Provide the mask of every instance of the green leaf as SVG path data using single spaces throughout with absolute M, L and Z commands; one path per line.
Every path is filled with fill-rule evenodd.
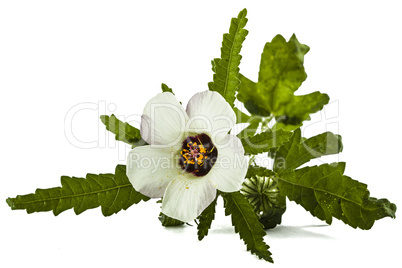
M 209 230 L 214 219 L 216 203 L 217 203 L 217 196 L 213 202 L 204 210 L 198 218 L 199 219 L 199 223 L 197 227 L 198 231 L 198 233 L 197 231 L 199 241 L 200 241 L 206 236 L 207 236 Z
M 239 74 L 239 77 L 240 83 L 237 97 L 239 101 L 243 102 L 246 109 L 253 115 L 257 115 L 261 116 L 266 117 L 271 115 L 270 111 L 265 108 L 265 106 L 260 107 L 255 103 L 254 98 L 257 98 L 257 83 L 254 82 L 247 78 L 241 74 Z
M 100 118 L 102 122 L 106 127 L 106 129 L 115 134 L 115 139 L 119 141 L 122 141 L 133 146 L 133 147 L 138 146 L 144 145 L 147 143 L 141 139 L 140 130 L 132 126 L 125 122 L 123 122 L 116 118 L 116 116 L 112 114 L 111 116 L 104 115 L 100 116 Z
M 273 176 L 275 173 L 271 170 L 267 169 L 263 167 L 257 166 L 249 166 L 248 170 L 247 171 L 246 178 L 250 178 L 257 175 L 262 176 L 267 176 L 265 177 Z
M 299 204 L 314 216 L 330 224 L 332 223 L 332 216 L 355 228 L 360 228 L 366 230 L 370 229 L 373 225 L 375 221 L 385 217 L 391 217 L 395 219 L 396 205 L 390 202 L 386 199 L 378 199 L 370 197 L 367 185 L 354 180 L 347 176 L 343 175 L 345 167 L 345 163 L 340 163 L 326 164 L 318 166 L 306 167 L 295 171 L 291 171 L 280 174 L 278 179 L 280 194 Z
M 73 177 L 61 176 L 61 182 L 62 186 L 48 189 L 37 189 L 34 194 L 20 195 L 14 198 L 8 198 L 7 203 L 13 210 L 20 209 L 25 209 L 28 213 L 50 211 L 56 216 L 62 212 L 69 209 L 74 208 L 74 212 L 78 215 L 86 210 L 101 206 L 103 215 L 108 216 L 118 212 L 123 209 L 125 210 L 134 204 L 138 204 L 141 200 L 146 201 L 150 199 L 136 191 L 132 186 L 126 175 L 126 167 L 123 165 L 118 165 L 115 170 L 115 174 L 87 174 L 86 179 Z
M 276 115 L 276 121 L 285 125 L 299 125 L 306 120 L 310 120 L 310 115 L 319 111 L 329 102 L 329 96 L 317 91 L 312 93 L 304 95 L 296 96 L 292 96 L 289 101 L 281 105 L 281 109 L 276 110 L 274 113 Z
M 184 224 L 185 223 L 181 221 L 167 216 L 161 212 L 158 218 L 162 224 L 162 226 L 167 227 L 175 226 L 179 226 Z
M 241 57 L 240 53 L 242 45 L 248 33 L 244 28 L 247 22 L 247 10 L 243 9 L 239 14 L 237 18 L 232 18 L 229 33 L 224 34 L 221 49 L 221 58 L 215 59 L 212 64 L 214 73 L 213 77 L 213 81 L 208 84 L 210 90 L 219 92 L 231 106 L 234 107 L 235 94 L 238 88 L 240 82 L 238 78 L 239 70 L 239 65 L 242 57 Z
M 239 109 L 237 107 L 233 107 L 233 111 L 235 112 L 236 116 L 236 124 L 243 123 L 249 123 L 249 121 L 251 117 L 248 115 L 244 113 Z
M 245 154 L 253 154 L 255 155 L 260 153 L 267 152 L 274 148 L 280 147 L 283 143 L 287 142 L 293 133 L 280 129 L 276 131 L 268 130 L 252 137 L 245 137 L 241 139 L 245 152 Z
M 260 68 L 258 82 L 255 83 L 242 75 L 239 76 L 241 82 L 237 98 L 244 103 L 245 107 L 253 114 L 257 114 L 262 116 L 275 115 L 277 122 L 282 123 L 276 127 L 288 125 L 300 126 L 304 120 L 310 120 L 310 114 L 314 113 L 322 109 L 329 101 L 328 95 L 319 92 L 315 92 L 305 95 L 297 96 L 293 94 L 301 85 L 307 76 L 303 66 L 304 60 L 304 55 L 309 51 L 309 47 L 299 43 L 295 35 L 292 36 L 288 42 L 280 35 L 276 35 L 271 42 L 266 43 L 261 58 Z
M 260 125 L 260 124 L 263 120 L 263 118 L 259 116 L 253 116 L 248 120 L 249 125 L 240 132 L 237 135 L 238 138 L 243 139 L 248 138 L 246 137 L 252 136 L 256 133 Z
M 169 92 L 173 94 L 174 96 L 174 94 L 171 88 L 169 88 L 166 84 L 162 83 L 161 88 L 162 88 L 162 92 Z
M 303 141 L 301 135 L 301 129 L 296 129 L 291 138 L 278 149 L 275 154 L 274 167 L 274 171 L 279 173 L 287 170 L 291 170 L 295 169 L 303 164 L 308 162 L 312 159 L 326 155 L 337 154 L 343 150 L 342 140 L 340 135 L 336 135 L 330 132 L 326 132 Z
M 293 92 L 297 90 L 305 80 L 307 76 L 303 66 L 305 54 L 309 51 L 309 47 L 306 45 L 300 44 L 295 35 L 293 35 L 288 42 L 280 35 L 276 35 L 271 42 L 266 43 L 261 57 L 260 68 L 258 80 L 260 82 L 267 87 L 267 91 L 273 91 L 279 88 L 287 89 Z M 270 108 L 275 111 L 275 107 L 271 101 Z
M 235 229 L 235 233 L 239 233 L 240 237 L 245 243 L 247 246 L 247 250 L 256 255 L 260 258 L 273 263 L 272 255 L 269 251 L 269 246 L 265 243 L 263 238 L 266 234 L 261 223 L 259 222 L 258 218 L 251 205 L 243 195 L 239 192 L 235 192 L 231 193 L 226 193 L 222 194 L 224 199 L 225 213 L 226 216 L 231 215 L 232 223 Z
M 303 123 L 299 123 L 294 125 L 282 123 L 281 118 L 275 120 L 278 120 L 272 127 L 272 130 L 275 130 L 282 129 L 286 131 L 293 131 L 297 129 L 298 128 L 302 127 Z

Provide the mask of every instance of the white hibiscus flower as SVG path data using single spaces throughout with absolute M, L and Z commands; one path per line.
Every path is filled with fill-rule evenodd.
M 194 220 L 215 198 L 218 190 L 225 192 L 232 192 L 240 190 L 244 178 L 248 167 L 241 141 L 236 136 L 228 134 L 236 120 L 235 114 L 230 106 L 218 92 L 206 91 L 194 95 L 190 100 L 185 111 L 173 94 L 167 92 L 159 94 L 148 102 L 144 109 L 141 124 L 141 136 L 149 145 L 134 148 L 129 154 L 127 164 L 127 175 L 134 188 L 141 193 L 152 198 L 163 198 L 162 205 L 162 212 L 168 216 L 186 222 Z

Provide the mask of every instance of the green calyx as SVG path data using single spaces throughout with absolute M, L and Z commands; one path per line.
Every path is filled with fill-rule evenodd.
M 254 207 L 256 212 L 258 213 L 267 211 L 271 208 L 276 205 L 279 191 L 277 185 L 277 183 L 274 176 L 265 177 L 257 175 L 246 179 L 241 190 L 242 193 Z
M 277 179 L 274 174 L 270 176 L 265 176 L 255 175 L 246 179 L 241 190 L 242 195 L 243 194 L 253 207 L 255 212 L 259 216 L 259 220 L 263 225 L 265 229 L 272 229 L 277 225 L 281 223 L 281 218 L 283 214 L 286 210 L 286 201 L 283 196 L 279 195 L 279 191 Z

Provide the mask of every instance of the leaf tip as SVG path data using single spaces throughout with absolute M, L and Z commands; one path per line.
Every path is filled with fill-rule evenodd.
M 102 123 L 106 125 L 107 124 L 106 121 L 108 120 L 109 116 L 105 115 L 101 115 L 100 118 L 100 119 L 102 122 Z
M 271 46 L 270 45 L 270 43 L 280 42 L 281 43 L 286 43 L 286 39 L 280 34 L 277 34 L 272 40 L 271 42 L 267 42 L 265 45 L 265 47 Z M 264 49 L 265 51 L 265 48 Z
M 386 211 L 387 216 L 392 217 L 390 218 L 394 219 L 396 218 L 396 214 L 397 208 L 396 204 L 393 203 L 388 201 L 389 200 L 385 200 L 389 202 L 388 206 L 386 205 L 384 205 L 384 208 Z
M 238 19 L 245 18 L 247 14 L 247 9 L 245 8 L 239 12 Z
M 13 210 L 15 209 L 15 205 L 14 200 L 16 198 L 8 198 L 7 197 L 6 202 L 11 209 Z
M 334 135 L 336 136 L 338 140 L 338 144 L 339 152 L 342 152 L 343 150 L 343 145 L 342 136 L 337 134 L 338 135 Z

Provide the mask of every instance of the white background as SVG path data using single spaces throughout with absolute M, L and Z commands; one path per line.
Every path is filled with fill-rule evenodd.
M 270 265 L 247 252 L 220 206 L 208 237 L 202 243 L 197 240 L 195 227 L 163 228 L 158 221 L 159 205 L 152 200 L 108 218 L 103 217 L 99 209 L 90 210 L 77 217 L 71 210 L 55 217 L 50 213 L 27 214 L 23 211 L 11 211 L 5 202 L 5 198 L 33 192 L 37 188 L 48 188 L 60 185 L 60 175 L 84 176 L 88 173 L 112 173 L 117 162 L 124 164 L 128 146 L 117 145 L 97 118 L 103 113 L 124 116 L 135 125 L 147 100 L 159 92 L 162 81 L 171 87 L 184 105 L 195 92 L 206 90 L 212 75 L 210 59 L 220 56 L 221 35 L 228 30 L 230 19 L 246 6 L 249 22 L 246 27 L 250 32 L 243 46 L 241 72 L 256 81 L 260 57 L 264 44 L 280 33 L 287 39 L 295 32 L 300 42 L 311 46 L 304 63 L 309 77 L 298 92 L 304 94 L 317 90 L 330 94 L 331 103 L 326 110 L 313 116 L 313 120 L 304 126 L 304 136 L 311 136 L 329 130 L 343 134 L 344 152 L 339 155 L 339 160 L 347 162 L 346 174 L 368 184 L 372 195 L 379 198 L 384 197 L 401 206 L 401 106 L 400 102 L 402 63 L 400 26 L 402 22 L 398 1 L 334 1 L 332 5 L 321 1 L 203 1 L 193 5 L 188 1 L 149 1 L 145 4 L 137 1 L 1 1 L 0 8 L 1 163 L 0 198 L 0 266 L 5 267 L 23 267 L 30 265 L 45 267 L 156 267 L 163 264 L 175 267 L 203 267 L 207 265 L 266 267 Z M 400 267 L 401 223 L 398 212 L 396 221 L 389 218 L 378 221 L 370 231 L 355 230 L 335 220 L 332 226 L 327 226 L 291 202 L 281 227 L 268 231 L 265 240 L 271 247 L 276 268 L 296 265 L 314 267 L 365 266 Z M 337 157 L 327 157 L 324 161 L 338 161 Z

